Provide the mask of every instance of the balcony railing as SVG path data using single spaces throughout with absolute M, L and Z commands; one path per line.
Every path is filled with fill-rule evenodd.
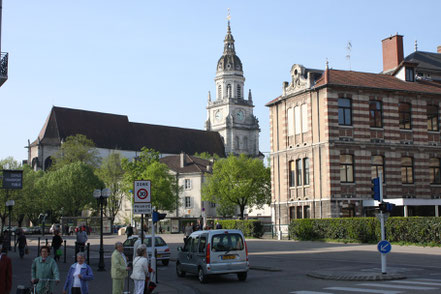
M 0 87 L 8 78 L 8 53 L 4 52 L 1 52 L 0 57 Z

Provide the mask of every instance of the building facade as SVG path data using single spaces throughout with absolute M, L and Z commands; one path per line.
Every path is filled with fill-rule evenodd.
M 217 64 L 215 83 L 216 87 L 215 98 L 213 101 L 210 92 L 208 96 L 206 130 L 219 132 L 225 145 L 225 153 L 238 155 L 242 153 L 254 156 L 259 156 L 259 134 L 260 130 L 258 120 L 253 114 L 253 104 L 251 90 L 249 90 L 247 100 L 244 91 L 244 84 L 245 80 L 242 63 L 235 51 L 235 41 L 231 33 L 230 22 L 228 21 L 227 33 L 224 40 L 224 51 Z
M 400 216 L 431 215 L 438 216 L 441 203 L 441 177 L 440 172 L 441 146 L 439 120 L 439 108 L 441 104 L 441 85 L 437 80 L 418 79 L 415 71 L 407 78 L 400 74 L 401 69 L 417 68 L 418 64 L 409 64 L 392 52 L 384 52 L 387 58 L 396 58 L 396 62 L 385 61 L 387 65 L 381 74 L 327 69 L 323 71 L 309 69 L 297 64 L 291 68 L 291 83 L 285 82 L 282 95 L 267 104 L 270 110 L 271 170 L 273 220 L 282 232 L 293 218 L 323 218 L 369 216 L 374 214 L 376 204 L 372 198 L 372 179 L 382 174 L 385 200 L 397 205 L 391 214 Z M 399 53 L 399 35 L 389 39 L 394 43 L 393 50 Z M 383 50 L 390 48 L 383 43 Z
M 0 0 L 0 83 L 0 87 L 5 83 L 8 78 L 8 53 L 6 52 L 1 52 L 2 51 L 1 40 L 2 19 L 2 0 Z

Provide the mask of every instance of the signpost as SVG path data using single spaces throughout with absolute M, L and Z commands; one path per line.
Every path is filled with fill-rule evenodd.
M 141 235 L 140 233 L 141 240 L 144 240 L 144 214 L 151 214 L 151 180 L 134 180 L 134 200 L 133 213 L 137 214 L 141 214 Z
M 21 170 L 3 170 L 3 176 L 0 178 L 2 183 L 1 188 L 6 189 L 22 189 L 23 175 L 23 171 Z
M 384 240 L 382 240 L 377 244 L 377 248 L 380 253 L 385 254 L 389 253 L 391 250 L 391 245 L 388 241 Z

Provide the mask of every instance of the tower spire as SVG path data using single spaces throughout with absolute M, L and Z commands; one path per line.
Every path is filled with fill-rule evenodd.
M 227 33 L 224 40 L 224 55 L 231 54 L 235 54 L 234 43 L 234 39 L 231 33 L 230 19 L 231 20 L 230 10 L 228 7 L 228 11 L 227 20 L 228 21 L 227 28 Z

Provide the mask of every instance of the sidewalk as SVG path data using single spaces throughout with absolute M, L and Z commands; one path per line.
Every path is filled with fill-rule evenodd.
M 125 241 L 125 236 L 104 236 L 105 272 L 97 272 L 99 257 L 99 236 L 89 236 L 90 248 L 90 263 L 94 276 L 94 280 L 89 282 L 89 293 L 104 293 L 102 294 L 112 293 L 112 282 L 110 274 L 111 264 L 110 257 L 114 249 L 114 241 Z M 22 259 L 20 259 L 18 252 L 9 251 L 8 254 L 12 261 L 13 277 L 13 282 L 11 294 L 15 294 L 18 285 L 30 286 L 31 274 L 31 268 L 33 260 L 37 257 L 37 237 L 30 236 L 28 239 L 29 254 Z M 63 263 L 63 256 L 58 263 L 60 274 L 60 283 L 54 288 L 54 293 L 61 293 L 64 285 L 69 268 L 74 262 L 74 245 L 75 239 L 72 237 L 62 237 L 67 239 L 67 254 L 66 263 Z M 160 282 L 155 290 L 155 293 L 179 293 L 178 289 L 175 289 Z M 130 288 L 133 288 L 133 281 L 130 280 Z M 51 236 L 47 236 L 50 244 Z M 132 289 L 130 289 L 132 294 Z

